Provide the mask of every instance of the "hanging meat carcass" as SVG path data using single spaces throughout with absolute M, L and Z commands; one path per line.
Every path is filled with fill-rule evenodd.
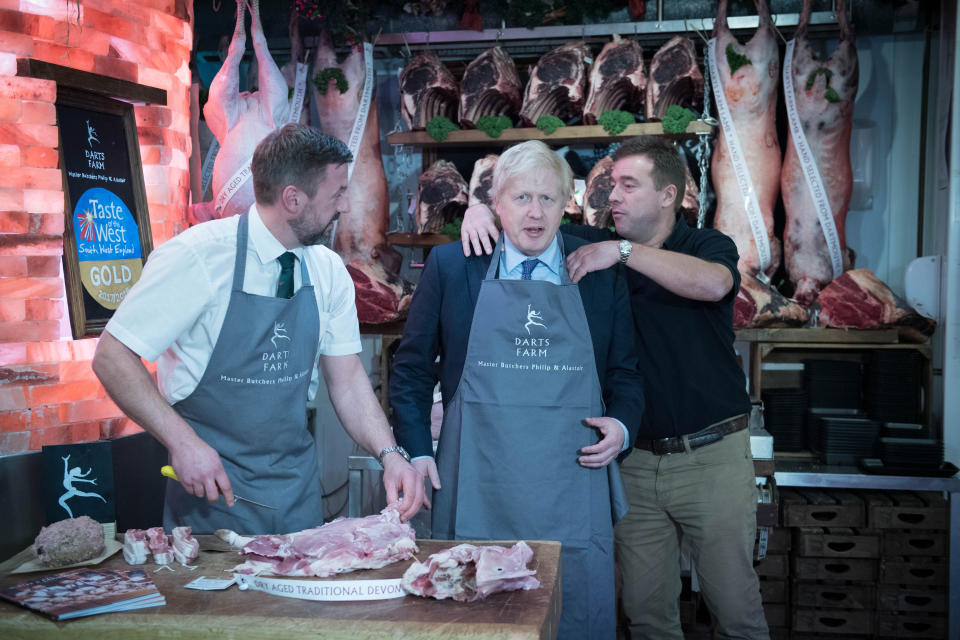
M 401 259 L 400 254 L 388 244 L 386 237 L 389 225 L 389 201 L 387 183 L 381 158 L 378 112 L 375 91 L 370 98 L 368 111 L 354 159 L 353 169 L 346 195 L 350 205 L 349 213 L 340 217 L 334 247 L 343 260 L 354 282 L 358 315 L 360 323 L 379 324 L 395 320 L 405 311 L 409 301 L 409 287 L 398 276 Z M 316 87 L 312 88 L 319 118 L 318 127 L 343 141 L 348 141 L 360 108 L 365 82 L 375 80 L 366 76 L 363 48 L 353 48 L 342 62 L 338 60 L 329 37 L 324 31 L 318 38 L 314 64 L 314 74 L 330 68 L 341 70 L 348 85 L 347 91 L 341 94 L 333 77 L 328 82 L 325 93 Z
M 475 161 L 469 185 L 468 200 L 468 207 L 472 207 L 476 204 L 485 204 L 491 211 L 494 207 L 492 191 L 491 193 L 492 184 L 493 170 L 499 157 L 497 154 L 489 154 Z
M 647 87 L 647 81 L 643 67 L 642 47 L 638 42 L 622 38 L 615 33 L 611 42 L 607 43 L 592 64 L 589 79 L 589 90 L 583 112 L 583 122 L 587 125 L 596 125 L 600 114 L 606 110 L 619 110 L 635 113 L 643 113 Z
M 915 332 L 921 336 L 930 336 L 936 328 L 936 322 L 919 314 L 903 300 L 897 296 L 869 270 L 861 268 L 848 270 L 821 290 L 812 308 L 818 312 L 818 325 L 828 327 L 866 329 L 888 327 L 899 327 Z
M 435 116 L 445 116 L 452 121 L 456 121 L 460 98 L 460 89 L 453 75 L 435 53 L 427 51 L 417 56 L 400 72 L 399 81 L 401 96 L 401 114 L 410 130 L 423 130 Z
M 588 175 L 583 200 L 583 208 L 584 224 L 604 228 L 609 227 L 612 223 L 612 215 L 609 203 L 609 196 L 613 189 L 612 173 L 614 162 L 610 156 L 606 156 L 596 163 Z
M 791 118 L 790 134 L 781 175 L 781 188 L 786 214 L 784 234 L 785 267 L 795 288 L 794 297 L 804 305 L 811 304 L 820 289 L 853 265 L 845 241 L 845 221 L 853 185 L 850 157 L 850 141 L 855 98 L 858 84 L 858 61 L 853 32 L 847 20 L 844 0 L 836 6 L 841 38 L 832 55 L 825 61 L 818 60 L 806 37 L 811 7 L 811 0 L 805 0 L 794 42 L 791 68 L 784 70 L 785 92 L 790 90 L 795 98 L 795 118 Z M 809 151 L 806 169 L 796 146 L 805 144 Z
M 773 210 L 780 183 L 780 153 L 775 120 L 779 71 L 779 55 L 776 37 L 766 0 L 755 0 L 759 15 L 759 28 L 747 45 L 741 45 L 731 33 L 727 25 L 727 0 L 721 0 L 714 30 L 717 76 L 712 78 L 715 91 L 721 92 L 729 109 L 729 119 L 725 119 L 718 104 L 722 124 L 712 160 L 712 178 L 718 202 L 713 226 L 734 239 L 740 256 L 738 268 L 745 276 L 764 272 L 771 276 L 780 263 L 780 244 L 774 235 Z M 733 157 L 729 147 L 737 144 L 742 152 L 742 159 Z M 749 179 L 739 181 L 734 165 L 739 165 Z
M 299 89 L 304 90 L 307 79 L 305 75 L 306 69 L 302 65 L 307 65 L 306 52 L 299 29 L 299 14 L 293 9 L 288 27 L 290 42 L 290 58 L 280 69 L 281 73 L 286 81 L 291 98 L 291 109 L 295 108 L 298 85 L 298 70 L 302 75 L 304 86 Z M 291 113 L 288 121 L 293 122 L 307 123 L 309 119 L 309 106 L 307 100 L 301 98 L 299 113 Z
M 565 44 L 545 54 L 531 70 L 520 113 L 520 120 L 527 126 L 536 126 L 537 120 L 544 115 L 553 115 L 567 122 L 582 116 L 585 101 L 586 75 L 586 59 L 590 57 L 590 51 L 585 42 L 580 41 Z
M 438 160 L 422 174 L 418 180 L 418 195 L 416 205 L 417 233 L 439 233 L 444 225 L 463 215 L 468 203 L 468 185 L 452 163 L 445 160 Z
M 220 146 L 212 172 L 213 209 L 207 215 L 220 218 L 245 212 L 254 202 L 253 183 L 249 173 L 249 164 L 258 143 L 276 128 L 286 123 L 290 112 L 287 83 L 268 50 L 259 13 L 259 0 L 253 0 L 251 10 L 251 37 L 258 66 L 258 90 L 254 92 L 240 92 L 240 64 L 246 45 L 246 35 L 244 26 L 245 0 L 239 0 L 237 4 L 237 17 L 235 29 L 225 60 L 211 83 L 208 100 L 203 109 L 205 120 Z
M 522 87 L 514 62 L 502 48 L 494 47 L 482 53 L 467 66 L 461 81 L 459 119 L 461 126 L 473 128 L 480 117 L 487 115 L 495 116 L 502 115 L 514 119 L 520 110 L 522 102 Z
M 698 65 L 693 41 L 686 37 L 676 36 L 667 42 L 655 53 L 650 65 L 649 81 L 646 86 L 646 117 L 648 121 L 662 120 L 669 106 L 675 104 L 689 109 L 698 114 L 702 112 L 704 96 L 704 77 Z

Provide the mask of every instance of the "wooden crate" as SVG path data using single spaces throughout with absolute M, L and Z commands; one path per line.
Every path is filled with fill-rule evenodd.
M 924 589 L 916 587 L 905 587 L 894 585 L 881 585 L 879 591 L 878 608 L 890 612 L 947 613 L 947 596 L 944 589 Z
M 794 578 L 804 581 L 819 580 L 835 582 L 839 581 L 870 582 L 875 582 L 878 574 L 877 561 L 872 559 L 854 558 L 850 559 L 832 558 L 810 558 L 793 556 L 791 573 Z
M 947 637 L 948 623 L 948 618 L 944 616 L 913 614 L 880 614 L 877 620 L 878 636 L 882 638 L 933 638 L 942 639 Z
M 864 609 L 873 610 L 876 606 L 876 587 L 871 584 L 836 584 L 810 583 L 798 581 L 793 581 L 791 587 L 792 601 L 795 606 L 822 609 L 838 608 L 843 609 Z
M 874 632 L 875 625 L 874 612 L 866 610 L 856 611 L 821 609 L 793 608 L 793 624 L 792 628 L 794 632 L 817 633 L 827 633 L 837 635 L 868 635 Z
M 913 530 L 909 531 L 885 530 L 882 535 L 882 552 L 884 556 L 948 556 L 948 535 L 946 531 L 939 531 Z
M 765 579 L 761 579 L 759 582 L 762 602 L 766 605 L 768 603 L 784 603 L 788 602 L 789 584 L 787 580 Z
M 780 604 L 774 603 L 764 603 L 763 608 L 768 627 L 773 628 L 778 628 L 789 627 L 790 623 L 790 607 L 785 603 Z
M 866 510 L 864 502 L 855 494 L 847 491 L 833 490 L 829 492 L 807 489 L 790 489 L 782 488 L 779 492 L 783 525 L 787 527 L 848 527 L 861 528 L 866 526 Z
M 949 526 L 949 513 L 947 501 L 940 493 L 933 492 L 891 491 L 889 492 L 865 492 L 863 496 L 867 504 L 867 512 L 868 526 L 873 529 L 946 530 Z
M 796 554 L 802 556 L 830 558 L 880 558 L 880 536 L 875 533 L 866 533 L 862 530 L 843 528 L 832 528 L 827 529 L 811 527 L 793 529 L 793 547 Z
M 754 564 L 758 577 L 767 578 L 786 579 L 789 575 L 789 556 L 784 554 L 773 554 Z
M 932 558 L 886 558 L 881 559 L 880 582 L 886 584 L 916 585 L 923 586 L 944 586 L 948 585 L 949 569 L 949 564 L 946 559 Z

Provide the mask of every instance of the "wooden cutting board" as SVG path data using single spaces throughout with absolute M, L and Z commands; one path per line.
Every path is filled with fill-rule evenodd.
M 474 603 L 427 599 L 409 595 L 398 599 L 364 602 L 317 602 L 281 597 L 251 590 L 240 592 L 235 585 L 224 591 L 196 591 L 183 586 L 198 577 L 223 578 L 231 575 L 224 571 L 242 562 L 237 553 L 204 550 L 213 546 L 206 536 L 198 536 L 202 549 L 193 572 L 176 564 L 174 572 L 163 570 L 155 573 L 156 564 L 143 565 L 167 600 L 166 606 L 138 611 L 105 614 L 59 623 L 5 601 L 0 601 L 0 637 L 5 639 L 89 637 L 97 640 L 163 638 L 311 638 L 364 640 L 370 638 L 469 638 L 498 639 L 555 638 L 560 611 L 560 542 L 527 542 L 535 553 L 531 565 L 542 585 L 539 590 L 498 593 Z M 322 580 L 347 580 L 399 578 L 413 560 L 394 563 L 380 569 L 358 571 Z M 7 571 L 23 562 L 19 554 L 0 566 L 0 588 L 33 578 L 41 574 L 8 575 Z M 464 541 L 417 540 L 419 559 Z M 128 568 L 120 553 L 98 566 L 105 568 Z M 513 542 L 497 542 L 507 547 Z

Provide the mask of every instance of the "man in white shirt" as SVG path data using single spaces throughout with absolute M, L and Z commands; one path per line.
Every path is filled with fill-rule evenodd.
M 105 328 L 93 362 L 94 370 L 119 408 L 166 446 L 179 482 L 168 482 L 164 513 L 164 526 L 190 525 L 200 534 L 224 527 L 251 533 L 286 532 L 316 526 L 323 521 L 315 445 L 306 425 L 306 404 L 316 391 L 319 382 L 318 359 L 333 405 L 347 432 L 368 451 L 380 453 L 388 502 L 395 502 L 402 491 L 401 518 L 413 517 L 424 499 L 421 478 L 396 443 L 357 354 L 361 349 L 352 282 L 339 256 L 318 244 L 333 220 L 350 212 L 345 195 L 350 152 L 342 142 L 305 125 L 291 124 L 267 136 L 256 148 L 251 165 L 256 201 L 247 214 L 197 225 L 153 251 L 140 279 Z M 159 391 L 139 358 L 157 361 Z M 234 489 L 242 496 L 277 508 L 269 509 L 246 502 L 234 502 Z

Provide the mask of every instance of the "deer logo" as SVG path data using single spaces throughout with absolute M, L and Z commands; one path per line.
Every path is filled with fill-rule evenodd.
M 274 323 L 273 335 L 270 340 L 272 343 L 275 349 L 278 349 L 277 340 L 286 340 L 290 341 L 292 339 L 286 335 L 287 331 L 284 326 L 284 323 L 278 322 Z
M 543 319 L 541 313 L 532 309 L 532 305 L 528 304 L 527 317 L 527 321 L 524 326 L 529 336 L 530 333 L 530 326 L 533 325 L 540 326 L 546 329 L 546 325 L 539 321 Z

